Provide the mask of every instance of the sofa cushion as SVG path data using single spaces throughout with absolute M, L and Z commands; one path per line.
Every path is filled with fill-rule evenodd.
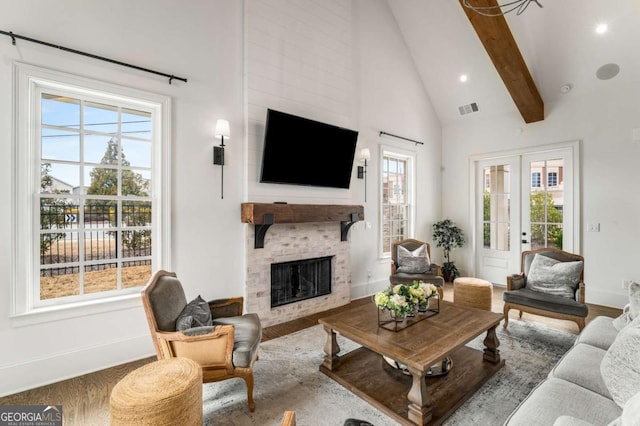
M 640 284 L 634 282 L 630 284 L 628 294 L 629 298 L 629 302 L 624 308 L 622 315 L 621 315 L 613 321 L 613 324 L 618 331 L 619 331 L 640 315 Z
M 613 318 L 602 316 L 598 316 L 589 322 L 580 334 L 576 340 L 576 344 L 582 343 L 591 345 L 602 349 L 607 350 L 616 338 L 618 331 L 613 324 Z
M 427 251 L 426 244 L 423 244 L 415 250 L 411 251 L 400 245 L 397 248 L 397 259 L 398 267 L 396 271 L 397 272 L 413 274 L 422 274 L 427 272 L 430 268 L 430 260 Z
M 563 415 L 558 418 L 553 424 L 553 426 L 595 426 L 593 423 L 582 420 L 571 416 L 567 416 Z M 619 417 L 610 422 L 607 426 L 625 426 L 621 422 L 621 418 Z
M 632 397 L 640 391 L 640 317 L 638 317 L 620 332 L 606 353 L 601 364 L 600 369 L 605 383 L 614 401 L 621 407 Z
M 258 315 L 254 313 L 250 313 L 242 316 L 233 317 L 217 318 L 212 321 L 214 325 L 234 325 L 234 344 L 232 362 L 235 367 L 249 367 L 258 348 L 262 335 L 262 330 L 260 321 Z
M 595 392 L 611 400 L 611 396 L 600 372 L 600 365 L 606 353 L 606 350 L 585 344 L 578 344 L 571 348 L 561 359 L 552 370 L 548 376 L 565 380 Z
M 621 408 L 613 401 L 599 394 L 567 381 L 555 378 L 549 378 L 537 386 L 509 417 L 504 425 L 514 426 L 551 425 L 562 415 L 571 416 L 598 425 L 605 425 L 620 416 L 622 412 Z
M 517 290 L 507 291 L 503 292 L 503 300 L 508 303 L 518 304 L 539 309 L 563 314 L 567 314 L 582 317 L 586 317 L 588 313 L 588 306 L 575 301 L 574 299 L 536 291 L 526 288 Z
M 571 299 L 575 299 L 575 291 L 579 285 L 583 267 L 583 261 L 577 261 L 563 262 L 540 254 L 536 254 L 530 267 L 526 280 L 526 287 L 531 290 L 566 297 Z

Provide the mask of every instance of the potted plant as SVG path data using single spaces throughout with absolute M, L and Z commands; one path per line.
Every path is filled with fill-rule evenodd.
M 442 247 L 446 261 L 442 264 L 442 271 L 445 282 L 450 282 L 460 275 L 458 270 L 454 263 L 450 259 L 450 252 L 456 248 L 463 246 L 465 242 L 462 230 L 449 219 L 446 219 L 433 224 L 433 238 L 437 247 Z

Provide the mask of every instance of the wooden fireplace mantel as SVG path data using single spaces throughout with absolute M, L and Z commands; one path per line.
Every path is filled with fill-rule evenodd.
M 254 248 L 264 248 L 264 237 L 270 226 L 274 224 L 324 222 L 341 222 L 341 240 L 346 242 L 349 228 L 356 222 L 364 219 L 364 207 L 360 205 L 301 204 L 268 203 L 241 203 L 241 222 L 255 225 L 255 235 Z

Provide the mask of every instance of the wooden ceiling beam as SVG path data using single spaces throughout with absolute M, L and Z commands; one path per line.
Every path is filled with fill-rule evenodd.
M 463 0 L 459 0 L 461 5 L 506 87 L 526 123 L 531 123 L 544 120 L 544 104 L 540 95 L 507 23 L 503 16 L 486 17 L 477 13 L 463 5 Z M 469 0 L 473 6 L 498 6 L 497 0 Z

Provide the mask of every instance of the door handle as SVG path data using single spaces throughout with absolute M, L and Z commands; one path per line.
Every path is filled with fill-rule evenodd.
M 527 244 L 529 242 L 527 240 L 523 239 L 520 241 L 524 244 Z

